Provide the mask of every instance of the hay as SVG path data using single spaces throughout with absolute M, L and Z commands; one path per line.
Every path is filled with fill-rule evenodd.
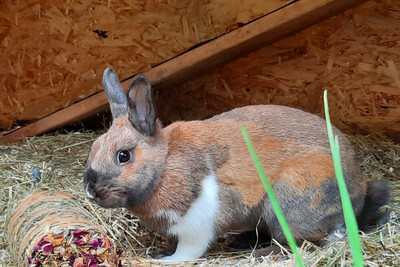
M 70 195 L 53 190 L 44 191 L 42 190 L 37 190 L 27 196 L 21 201 L 8 222 L 8 234 L 9 250 L 13 255 L 14 262 L 18 262 L 18 266 L 60 266 L 67 266 L 72 265 L 75 267 L 89 265 L 93 267 L 100 266 L 113 266 L 118 265 L 119 259 L 118 253 L 120 250 L 116 248 L 112 241 L 105 235 L 105 231 L 97 222 L 93 214 L 86 210 L 85 206 Z M 36 171 L 35 176 L 37 182 L 39 180 L 40 174 Z
M 387 137 L 381 135 L 367 136 L 358 135 L 349 137 L 354 146 L 358 148 L 357 155 L 360 165 L 367 177 L 376 179 L 377 180 L 388 180 L 396 182 L 400 177 L 400 145 L 394 143 Z
M 89 132 L 70 132 L 26 139 L 21 145 L 0 145 L 0 179 L 1 183 L 0 202 L 0 265 L 7 266 L 17 266 L 9 252 L 10 246 L 6 236 L 6 231 L 11 214 L 24 195 L 37 189 L 52 189 L 73 195 L 77 199 L 83 202 L 95 219 L 95 223 L 106 229 L 111 239 L 115 240 L 117 245 L 124 249 L 122 264 L 142 266 L 157 266 L 161 262 L 154 260 L 149 260 L 151 255 L 166 247 L 164 238 L 141 227 L 138 219 L 121 209 L 108 210 L 97 207 L 87 201 L 84 195 L 81 182 L 82 178 L 82 171 L 93 140 L 97 137 L 99 133 Z M 389 210 L 388 223 L 382 223 L 381 227 L 370 233 L 362 235 L 363 247 L 366 263 L 370 266 L 398 266 L 398 259 L 400 255 L 400 168 L 398 160 L 400 156 L 400 145 L 392 142 L 386 138 L 380 137 L 350 136 L 353 143 L 357 148 L 357 154 L 360 160 L 362 169 L 370 179 L 389 180 L 393 191 Z M 228 248 L 225 243 L 215 243 L 207 254 L 205 258 L 194 262 L 182 263 L 181 266 L 188 265 L 195 263 L 199 266 L 293 266 L 294 259 L 292 255 L 287 255 L 283 250 L 283 255 L 265 257 L 257 259 L 252 256 L 252 251 L 234 251 Z M 351 257 L 348 243 L 344 241 L 338 241 L 322 248 L 306 242 L 300 249 L 307 266 L 333 266 L 339 264 L 346 266 L 351 266 Z M 41 181 L 37 182 L 33 175 L 36 166 L 41 170 Z

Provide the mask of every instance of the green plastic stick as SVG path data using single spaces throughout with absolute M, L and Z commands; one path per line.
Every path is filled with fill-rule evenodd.
M 342 203 L 345 222 L 347 230 L 354 263 L 354 266 L 364 266 L 363 262 L 363 258 L 358 231 L 358 227 L 347 188 L 344 180 L 342 168 L 341 163 L 340 151 L 339 144 L 337 135 L 334 139 L 329 113 L 329 110 L 327 96 L 327 92 L 325 89 L 324 94 L 324 105 L 326 121 L 327 129 L 334 165 L 336 175 L 339 187 Z
M 303 262 L 302 258 L 297 249 L 297 246 L 295 240 L 287 223 L 282 210 L 279 205 L 272 188 L 268 181 L 266 176 L 259 161 L 254 148 L 252 145 L 251 141 L 244 126 L 242 124 L 241 127 L 242 133 L 250 153 L 259 175 L 261 178 L 276 215 L 285 235 L 290 247 L 294 254 L 298 265 L 301 267 L 305 266 Z

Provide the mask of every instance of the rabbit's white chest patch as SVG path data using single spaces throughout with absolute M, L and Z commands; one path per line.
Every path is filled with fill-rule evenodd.
M 201 257 L 202 255 L 214 238 L 215 233 L 214 228 L 215 217 L 219 209 L 218 190 L 218 185 L 216 180 L 217 176 L 213 173 L 205 178 L 202 183 L 202 190 L 199 196 L 185 215 L 177 220 L 174 214 L 170 220 L 176 222 L 169 228 L 169 233 L 178 237 L 178 244 L 176 252 L 171 256 L 164 258 L 170 260 L 183 260 Z
M 172 210 L 160 210 L 153 216 L 156 218 L 166 218 L 171 226 L 181 221 L 182 220 L 182 216 L 179 213 L 179 212 Z

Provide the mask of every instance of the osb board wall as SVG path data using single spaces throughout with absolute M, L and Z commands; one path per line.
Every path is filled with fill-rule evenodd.
M 214 72 L 209 73 L 175 88 L 157 92 L 157 96 L 160 116 L 166 122 L 182 119 L 201 119 L 238 106 L 269 103 L 286 105 L 301 108 L 322 115 L 322 89 L 327 89 L 329 93 L 329 102 L 334 123 L 347 132 L 383 132 L 395 134 L 400 132 L 400 1 L 386 1 L 372 0 L 346 12 L 315 25 L 293 36 L 280 41 L 228 64 Z
M 34 0 L 27 1 L 13 0 L 2 0 L 0 7 L 0 129 L 8 129 L 18 122 L 33 120 L 69 105 L 76 101 L 102 89 L 101 76 L 106 66 L 113 66 L 123 80 L 138 72 L 144 71 L 155 65 L 173 57 L 199 43 L 216 37 L 287 4 L 291 0 L 271 0 L 267 1 L 247 0 L 201 0 L 197 1 L 183 0 L 79 0 L 54 1 Z

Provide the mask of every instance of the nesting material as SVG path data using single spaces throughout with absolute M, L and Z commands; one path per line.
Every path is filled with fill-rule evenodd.
M 100 133 L 86 132 L 73 132 L 68 133 L 29 138 L 19 145 L 0 145 L 0 265 L 7 266 L 18 266 L 13 257 L 12 241 L 6 236 L 8 223 L 13 212 L 21 201 L 22 197 L 38 189 L 44 190 L 55 189 L 69 195 L 82 202 L 92 216 L 91 223 L 99 224 L 100 229 L 106 229 L 109 238 L 115 242 L 116 246 L 123 248 L 121 259 L 123 266 L 157 266 L 161 263 L 150 258 L 167 247 L 164 238 L 157 234 L 149 231 L 140 225 L 140 221 L 134 216 L 123 209 L 102 209 L 86 200 L 82 188 L 82 174 L 91 144 Z M 381 222 L 382 226 L 369 233 L 361 235 L 362 247 L 366 263 L 370 266 L 398 266 L 400 255 L 400 160 L 400 145 L 384 137 L 356 136 L 349 136 L 356 149 L 358 159 L 363 171 L 369 179 L 377 180 L 389 180 L 391 188 L 391 201 L 382 211 L 387 213 Z M 227 247 L 227 242 L 215 243 L 205 257 L 192 263 L 201 266 L 293 266 L 294 256 L 282 249 L 282 253 L 278 255 L 256 259 L 250 250 L 232 250 Z M 300 244 L 302 255 L 307 266 L 326 266 L 330 264 L 334 266 L 351 266 L 351 254 L 348 242 L 344 239 L 323 247 L 318 247 L 310 243 Z M 41 179 L 38 183 L 34 177 L 35 167 L 39 168 L 41 173 Z M 187 266 L 191 263 L 184 263 L 179 266 Z
M 400 1 L 388 1 L 370 0 L 359 6 L 308 28 L 293 36 L 284 39 L 230 63 L 219 69 L 194 79 L 174 88 L 160 90 L 157 95 L 159 113 L 166 122 L 180 120 L 201 119 L 240 106 L 271 103 L 297 107 L 323 116 L 322 91 L 327 88 L 332 121 L 337 126 L 348 133 L 387 133 L 400 139 Z
M 203 0 L 199 1 L 185 0 L 172 1 L 150 0 L 102 0 L 46 1 L 42 0 L 30 1 L 7 0 L 1 2 L 0 19 L 0 66 L 0 129 L 7 129 L 15 125 L 17 120 L 20 125 L 27 121 L 39 118 L 71 104 L 102 89 L 101 81 L 102 71 L 111 65 L 123 80 L 135 74 L 149 69 L 153 66 L 180 54 L 197 44 L 214 38 L 237 28 L 241 25 L 277 9 L 292 1 L 290 0 L 271 0 L 267 1 L 249 0 Z
M 119 253 L 122 251 L 117 250 L 114 244 L 105 233 L 104 229 L 96 222 L 96 218 L 76 199 L 71 195 L 55 191 L 42 191 L 38 190 L 24 198 L 15 210 L 8 223 L 8 231 L 9 249 L 19 266 L 60 266 L 64 267 L 69 266 L 79 267 L 88 266 L 94 267 L 99 266 L 117 266 L 119 263 Z

